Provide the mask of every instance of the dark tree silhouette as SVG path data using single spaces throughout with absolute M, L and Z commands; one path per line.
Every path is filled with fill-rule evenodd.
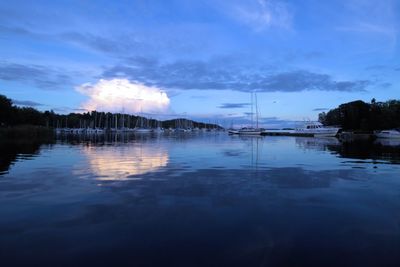
M 15 110 L 15 108 L 13 107 L 11 99 L 9 99 L 3 95 L 0 95 L 0 126 L 4 126 L 9 124 L 11 119 L 12 114 L 14 114 Z
M 340 125 L 345 130 L 359 130 L 370 131 L 375 130 L 396 128 L 400 127 L 400 100 L 391 100 L 384 102 L 378 102 L 373 98 L 370 103 L 366 103 L 360 100 L 343 104 L 336 108 L 326 113 L 324 112 L 319 114 L 319 121 L 325 125 Z
M 190 125 L 194 127 L 207 128 L 218 128 L 219 126 L 212 124 L 199 123 L 189 120 L 179 119 L 164 121 L 160 122 L 156 120 L 127 114 L 92 111 L 81 114 L 79 113 L 71 113 L 67 115 L 56 114 L 53 110 L 42 112 L 30 107 L 17 107 L 12 104 L 12 100 L 3 95 L 0 95 L 0 126 L 4 127 L 8 126 L 25 125 L 29 125 L 42 126 L 52 128 L 62 127 L 73 128 L 103 128 L 108 129 L 116 127 L 121 128 L 121 127 L 134 128 L 135 126 L 139 126 L 139 122 L 151 127 L 156 127 L 160 126 L 165 128 L 174 127 L 179 124 Z

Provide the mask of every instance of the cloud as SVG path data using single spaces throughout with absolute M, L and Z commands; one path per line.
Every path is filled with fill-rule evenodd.
M 71 30 L 70 28 L 62 28 L 55 31 L 44 31 L 40 28 L 30 27 L 25 24 L 17 26 L 13 25 L 0 25 L 0 38 L 21 37 L 28 40 L 50 43 L 63 46 L 69 46 L 69 48 L 77 48 L 86 52 L 90 51 L 104 55 L 122 59 L 129 61 L 131 57 L 140 58 L 136 55 L 150 55 L 166 53 L 178 53 L 182 55 L 191 55 L 195 52 L 205 48 L 203 41 L 197 41 L 194 36 L 191 39 L 184 37 L 196 31 L 200 31 L 199 37 L 208 29 L 197 29 L 196 26 L 190 25 L 186 27 L 180 26 L 173 27 L 166 24 L 158 26 L 156 30 L 153 31 L 134 28 L 116 30 L 111 33 L 77 28 Z
M 143 112 L 162 112 L 168 109 L 170 101 L 166 93 L 156 87 L 150 87 L 138 82 L 132 82 L 126 79 L 118 79 L 104 80 L 102 79 L 95 84 L 86 83 L 76 88 L 77 91 L 89 97 L 88 101 L 82 104 L 81 108 L 88 110 L 94 110 L 116 112 L 136 113 Z
M 250 27 L 256 31 L 262 31 L 271 27 L 285 28 L 287 29 L 291 28 L 292 20 L 292 14 L 288 6 L 284 1 L 274 0 L 258 0 L 254 1 L 237 1 L 229 2 L 230 6 L 228 9 L 230 12 L 232 17 L 244 24 Z
M 71 110 L 79 112 L 84 112 L 91 111 L 84 108 L 76 108 Z
M 39 36 L 30 31 L 24 28 L 20 27 L 9 27 L 2 25 L 0 25 L 0 33 L 4 34 L 3 35 L 3 36 L 12 35 L 16 35 L 33 36 L 37 36 L 37 37 Z
M 330 109 L 327 108 L 316 108 L 311 111 L 326 111 Z
M 26 106 L 34 107 L 39 106 L 43 106 L 43 104 L 33 101 L 27 100 L 16 100 L 14 99 L 12 100 L 13 104 L 17 105 Z
M 106 36 L 106 37 L 89 33 L 71 32 L 66 32 L 60 34 L 54 35 L 53 38 L 56 38 L 62 41 L 67 42 L 78 45 L 82 45 L 91 49 L 104 53 L 115 55 L 125 55 L 129 54 L 133 51 L 139 50 L 143 51 L 145 44 L 136 40 L 128 35 L 124 38 L 124 41 L 121 41 L 121 37 L 117 38 L 117 37 Z
M 33 79 L 31 78 L 46 76 L 46 72 L 42 67 L 35 65 L 31 65 L 27 66 L 19 64 L 9 63 L 5 63 L 3 61 L 0 67 L 0 79 L 5 80 L 18 80 Z
M 68 31 L 57 33 L 42 33 L 34 29 L 33 30 L 22 27 L 9 27 L 0 25 L 0 31 L 5 37 L 10 36 L 19 36 L 30 39 L 54 43 L 62 43 L 63 45 L 67 44 L 101 53 L 119 57 L 126 57 L 132 53 L 132 51 L 143 53 L 150 48 L 155 49 L 152 44 L 143 40 L 139 41 L 135 38 L 126 33 L 122 39 L 122 36 L 115 36 L 95 34 L 88 32 Z
M 379 65 L 371 65 L 366 67 L 365 70 L 370 71 L 382 72 L 395 71 L 400 71 L 400 68 L 392 65 L 381 65 L 377 64 Z
M 366 89 L 372 82 L 367 80 L 343 81 L 334 80 L 330 75 L 312 72 L 305 70 L 295 70 L 283 72 L 275 72 L 270 68 L 264 68 L 261 66 L 250 67 L 241 65 L 234 62 L 214 60 L 207 61 L 183 60 L 163 64 L 157 61 L 150 60 L 146 61 L 142 59 L 136 61 L 132 59 L 129 64 L 119 64 L 104 70 L 101 78 L 126 78 L 132 80 L 137 80 L 147 85 L 171 89 L 180 89 L 189 90 L 193 89 L 204 90 L 232 90 L 246 92 L 256 91 L 259 92 L 295 92 L 309 90 L 332 91 L 352 92 L 359 91 L 359 92 L 366 91 Z
M 276 117 L 258 117 L 258 123 L 259 127 L 270 129 L 292 128 L 299 124 L 299 121 L 291 120 L 287 120 Z M 252 113 L 248 112 L 247 113 L 243 113 L 243 115 L 233 114 L 228 115 L 228 117 L 224 116 L 219 118 L 218 117 L 219 121 L 225 122 L 224 125 L 225 127 L 229 127 L 233 126 L 234 128 L 238 128 L 257 124 L 254 117 L 253 123 L 250 118 L 251 114 Z M 200 118 L 203 119 L 205 118 Z
M 385 65 L 370 65 L 372 66 L 368 66 L 364 69 L 367 70 L 382 70 L 390 68 L 389 66 Z
M 42 89 L 58 89 L 64 87 L 71 84 L 71 79 L 69 75 L 65 74 L 65 72 L 61 70 L 55 69 L 51 67 L 32 64 L 25 65 L 21 64 L 4 62 L 0 62 L 0 80 L 10 81 L 25 82 L 31 83 Z
M 385 88 L 383 89 L 388 88 L 392 86 L 392 83 L 386 82 L 381 83 L 379 84 L 381 88 Z
M 369 23 L 360 22 L 352 26 L 347 26 L 339 27 L 335 28 L 339 31 L 349 32 L 364 33 L 368 33 L 372 34 L 381 35 L 392 38 L 396 36 L 397 32 L 395 28 L 388 27 L 387 25 L 381 25 Z
M 249 106 L 247 105 L 251 105 L 248 103 L 224 103 L 218 108 L 226 109 L 230 109 L 243 108 Z
M 333 80 L 331 76 L 324 74 L 315 73 L 303 70 L 296 71 L 286 72 L 268 76 L 261 80 L 258 86 L 261 90 L 259 91 L 282 91 L 291 92 L 307 90 L 336 91 L 342 91 L 346 92 L 357 91 L 365 91 L 365 89 L 371 82 L 366 80 L 350 81 L 337 81 Z

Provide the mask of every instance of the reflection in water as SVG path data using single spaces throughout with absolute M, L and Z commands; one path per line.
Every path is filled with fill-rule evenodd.
M 400 263 L 399 201 L 400 181 L 398 177 L 400 168 L 399 161 L 399 147 L 376 143 L 341 143 L 334 139 L 279 137 L 245 137 L 220 134 L 193 135 L 123 136 L 111 138 L 63 140 L 28 161 L 18 161 L 8 173 L 0 175 L 0 258 L 3 266 L 58 266 L 61 261 L 63 266 L 126 266 L 133 264 L 139 266 L 396 266 Z M 346 160 L 346 158 L 386 159 L 378 160 Z
M 251 156 L 250 165 L 254 168 L 258 169 L 260 159 L 262 152 L 263 137 L 261 136 L 239 136 L 242 141 L 246 142 L 248 148 L 251 152 Z
M 6 174 L 12 164 L 19 160 L 25 160 L 31 158 L 39 153 L 40 147 L 44 144 L 48 144 L 52 141 L 39 140 L 17 139 L 10 139 L 8 140 L 0 140 L 0 174 Z
M 381 160 L 386 160 L 392 163 L 400 163 L 400 140 L 377 139 L 373 142 L 368 140 L 364 141 L 357 141 L 341 143 L 337 138 L 301 138 L 296 138 L 296 143 L 300 148 L 313 150 L 328 151 L 334 152 L 344 158 L 362 159 Z
M 168 152 L 160 148 L 148 146 L 145 144 L 139 144 L 136 146 L 129 145 L 123 146 L 118 146 L 114 149 L 110 149 L 107 147 L 102 147 L 88 146 L 81 150 L 87 158 L 89 167 L 98 180 L 120 180 L 137 179 L 135 176 L 158 170 L 158 169 L 167 165 L 168 161 Z
M 340 145 L 340 143 L 338 139 L 334 137 L 327 137 L 321 138 L 315 137 L 317 138 L 303 137 L 296 137 L 295 140 L 296 144 L 301 148 L 306 149 L 319 150 L 323 150 L 323 151 L 327 150 L 329 146 L 336 146 Z
M 383 144 L 378 142 L 362 141 L 354 142 L 344 143 L 340 145 L 334 146 L 328 146 L 328 149 L 337 153 L 344 158 L 364 159 L 379 160 L 384 160 L 396 164 L 400 163 L 400 151 L 399 147 L 394 146 L 382 145 Z
M 387 139 L 379 138 L 375 140 L 375 144 L 381 145 L 384 146 L 393 147 L 397 147 L 397 149 L 400 149 L 400 139 Z

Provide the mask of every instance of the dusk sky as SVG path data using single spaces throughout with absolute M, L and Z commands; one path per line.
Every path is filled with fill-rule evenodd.
M 243 122 L 250 110 L 250 92 L 257 92 L 258 104 L 262 125 L 272 127 L 289 125 L 291 121 L 316 120 L 319 112 L 333 108 L 342 103 L 360 99 L 368 102 L 373 98 L 383 101 L 400 97 L 400 47 L 398 41 L 400 22 L 400 0 L 361 0 L 325 1 L 315 0 L 293 1 L 260 0 L 150 1 L 13 1 L 0 1 L 0 93 L 14 100 L 15 104 L 31 106 L 41 110 L 53 110 L 58 113 L 81 112 L 88 110 L 139 113 L 162 119 L 184 116 L 205 121 Z

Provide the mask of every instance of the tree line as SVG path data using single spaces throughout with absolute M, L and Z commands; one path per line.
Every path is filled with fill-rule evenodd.
M 336 108 L 319 114 L 319 121 L 323 124 L 329 126 L 335 125 L 340 127 L 345 130 L 359 130 L 368 131 L 399 128 L 400 126 L 400 100 L 389 100 L 385 102 L 378 102 L 373 98 L 369 104 L 360 100 L 355 101 L 343 104 Z
M 221 128 L 214 124 L 201 123 L 185 119 L 178 119 L 163 121 L 127 114 L 94 111 L 82 113 L 58 114 L 51 110 L 42 112 L 32 107 L 19 107 L 14 105 L 12 100 L 3 95 L 0 95 L 0 127 L 10 127 L 20 125 L 30 125 L 41 126 L 51 128 L 99 128 L 108 129 L 118 127 L 133 128 L 137 126 L 173 128 L 179 125 L 190 125 L 191 127 L 206 128 Z

